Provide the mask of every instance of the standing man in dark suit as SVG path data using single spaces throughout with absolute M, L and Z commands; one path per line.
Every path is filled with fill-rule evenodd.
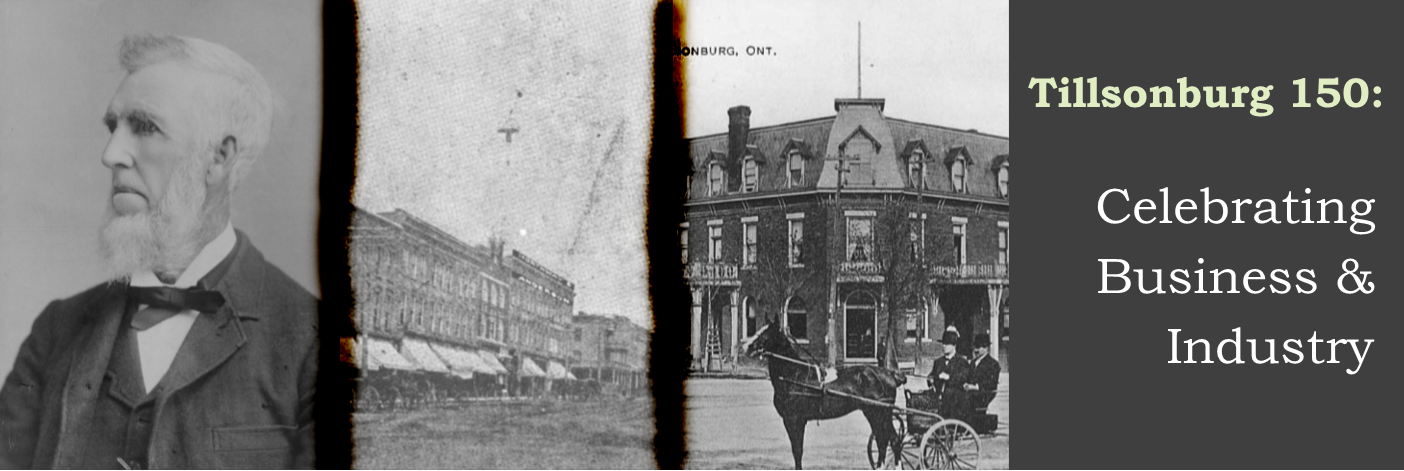
M 933 389 L 940 392 L 941 396 L 938 412 L 942 417 L 964 419 L 968 408 L 964 386 L 970 373 L 970 365 L 967 359 L 956 352 L 956 345 L 959 339 L 959 332 L 951 325 L 943 334 L 940 341 L 943 349 L 943 356 L 935 360 L 929 376 L 929 381 Z
M 119 60 L 127 73 L 102 119 L 112 134 L 100 160 L 111 172 L 111 194 L 100 243 L 112 280 L 66 299 L 54 301 L 36 319 L 0 392 L 0 468 L 305 468 L 314 465 L 312 411 L 317 363 L 317 299 L 262 257 L 245 234 L 233 229 L 231 201 L 237 184 L 262 152 L 271 128 L 273 97 L 262 76 L 241 57 L 224 47 L 195 38 L 136 34 L 123 40 Z
M 972 361 L 972 372 L 968 379 L 965 388 L 969 392 L 974 407 L 978 410 L 986 409 L 995 397 L 999 381 L 999 375 L 1002 368 L 1000 363 L 989 355 L 990 340 L 988 335 L 979 335 L 973 341 L 975 357 Z

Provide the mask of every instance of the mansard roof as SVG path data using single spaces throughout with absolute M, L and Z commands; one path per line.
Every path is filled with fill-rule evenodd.
M 880 99 L 835 100 L 837 115 L 787 123 L 749 128 L 747 146 L 760 156 L 783 156 L 797 148 L 804 157 L 804 182 L 798 187 L 813 189 L 834 189 L 839 181 L 831 159 L 840 155 L 839 146 L 858 133 L 875 141 L 876 158 L 858 182 L 851 174 L 846 188 L 860 187 L 902 189 L 908 187 L 905 174 L 906 159 L 914 149 L 922 149 L 930 159 L 944 159 L 954 150 L 965 156 L 971 169 L 987 169 L 992 171 L 967 172 L 965 194 L 999 199 L 996 158 L 1008 159 L 1010 140 L 1006 137 L 889 117 L 882 115 L 883 103 Z M 686 139 L 695 174 L 706 176 L 706 167 L 714 158 L 723 162 L 730 174 L 739 172 L 740 162 L 727 162 L 728 133 L 717 133 Z M 779 190 L 790 190 L 786 166 L 780 157 L 781 165 L 763 165 L 760 174 L 760 193 Z M 947 165 L 930 165 L 927 170 L 928 188 L 935 192 L 954 192 Z M 706 178 L 694 178 L 694 198 L 707 198 Z

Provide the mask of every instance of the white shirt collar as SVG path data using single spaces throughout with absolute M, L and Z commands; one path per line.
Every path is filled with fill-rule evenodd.
M 231 223 L 228 223 L 222 233 L 203 248 L 187 268 L 183 271 L 174 284 L 165 284 L 149 269 L 138 270 L 131 275 L 130 286 L 151 287 L 168 286 L 178 288 L 188 288 L 193 286 L 225 259 L 235 246 L 237 239 Z

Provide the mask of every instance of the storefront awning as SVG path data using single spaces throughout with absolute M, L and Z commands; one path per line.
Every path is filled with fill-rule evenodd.
M 496 372 L 484 362 L 476 353 L 458 348 L 436 343 L 430 343 L 430 347 L 447 363 L 455 375 L 470 379 L 475 373 L 492 375 Z
M 416 371 L 421 369 L 420 365 L 400 355 L 391 342 L 367 337 L 363 339 L 366 346 L 366 358 L 363 366 L 370 371 L 375 371 L 382 367 L 395 370 Z
M 534 362 L 529 357 L 521 356 L 521 363 L 520 376 L 525 377 L 545 377 L 546 373 Z
M 413 339 L 407 338 L 402 341 L 401 352 L 402 354 L 421 365 L 426 371 L 435 372 L 446 373 L 450 372 L 449 368 L 438 356 L 426 342 Z
M 501 363 L 493 353 L 485 350 L 480 350 L 478 353 L 480 359 L 482 359 L 486 365 L 494 371 L 494 374 L 507 374 L 508 370 Z
M 547 366 L 546 373 L 546 377 L 549 379 L 566 379 L 569 372 L 560 364 L 554 361 L 550 361 Z

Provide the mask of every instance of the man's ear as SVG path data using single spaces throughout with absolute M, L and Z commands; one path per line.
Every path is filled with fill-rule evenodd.
M 221 181 L 228 179 L 229 175 L 232 170 L 232 164 L 238 153 L 238 144 L 237 139 L 233 136 L 225 136 L 215 150 L 213 159 L 207 171 L 206 180 L 207 185 L 213 185 Z

